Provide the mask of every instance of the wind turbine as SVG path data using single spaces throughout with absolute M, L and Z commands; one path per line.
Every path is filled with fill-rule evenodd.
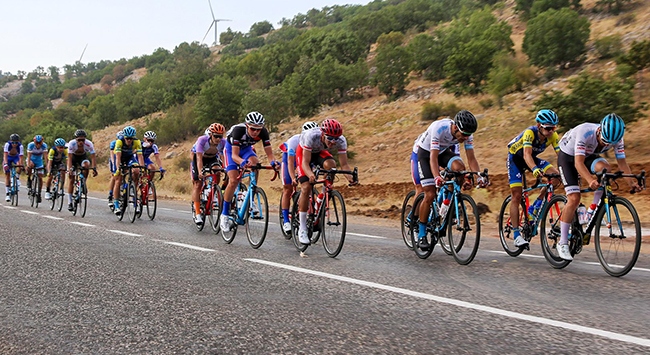
M 217 45 L 218 43 L 218 37 L 217 26 L 218 22 L 225 21 L 232 21 L 229 19 L 219 19 L 215 18 L 215 17 L 211 4 L 210 0 L 208 0 L 209 5 L 210 7 L 211 13 L 213 20 L 211 24 L 203 38 L 201 42 L 203 43 L 203 42 L 214 25 L 214 27 L 215 39 L 213 45 Z

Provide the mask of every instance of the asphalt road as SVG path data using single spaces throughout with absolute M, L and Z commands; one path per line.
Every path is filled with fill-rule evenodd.
M 191 223 L 188 204 L 161 200 L 156 221 L 118 222 L 100 198 L 89 200 L 88 213 L 84 219 L 66 212 L 51 212 L 48 207 L 30 208 L 23 191 L 18 209 L 4 203 L 0 210 L 0 353 L 59 354 L 283 353 L 398 354 L 444 353 L 535 354 L 629 354 L 650 352 L 650 257 L 642 255 L 635 270 L 623 278 L 610 277 L 601 269 L 593 252 L 586 250 L 564 270 L 553 270 L 544 259 L 538 244 L 516 259 L 503 253 L 493 230 L 486 229 L 475 261 L 463 267 L 437 249 L 428 260 L 420 260 L 404 246 L 399 230 L 382 222 L 351 216 L 345 247 L 337 259 L 328 258 L 320 244 L 309 248 L 306 257 L 301 257 L 291 242 L 283 239 L 273 212 L 268 236 L 262 248 L 254 251 L 240 234 L 230 246 L 208 229 L 198 233 Z M 641 253 L 650 252 L 645 244 Z

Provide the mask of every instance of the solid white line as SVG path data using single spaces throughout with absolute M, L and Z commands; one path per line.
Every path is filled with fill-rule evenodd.
M 124 235 L 131 236 L 141 237 L 143 235 L 131 233 L 117 230 L 109 230 L 107 231 L 111 232 Z
M 81 226 L 90 227 L 95 227 L 95 225 L 87 224 L 88 223 L 76 222 L 69 222 L 69 223 Z
M 51 219 L 56 220 L 63 220 L 63 218 L 52 216 L 46 215 L 42 215 L 42 217 Z
M 11 206 L 2 206 L 9 209 L 17 209 L 17 207 Z
M 579 263 L 588 265 L 599 266 L 600 268 L 601 264 L 599 262 L 595 262 L 575 261 L 574 259 L 573 263 Z M 544 256 L 536 255 L 524 254 L 520 254 L 521 257 L 538 258 L 544 258 Z M 631 270 L 634 271 L 639 271 L 650 272 L 650 269 L 644 268 L 635 267 Z M 507 254 L 503 251 L 484 250 L 487 252 L 492 253 L 503 254 Z
M 39 215 L 39 213 L 37 212 L 35 212 L 27 210 L 21 210 L 21 212 L 34 215 Z
M 376 239 L 388 239 L 388 238 L 380 236 L 376 236 L 372 235 L 362 234 L 356 233 L 346 232 L 346 235 L 350 235 L 362 237 Z
M 258 259 L 246 258 L 245 260 L 275 267 L 340 281 L 406 295 L 475 310 L 512 318 L 571 330 L 624 342 L 650 347 L 650 339 L 632 336 L 579 325 L 540 317 L 523 314 L 501 309 L 433 295 L 401 288 L 356 279 L 302 268 Z
M 216 250 L 205 248 L 200 247 L 187 244 L 180 243 L 174 242 L 163 242 L 166 244 L 187 248 L 200 251 L 206 251 L 211 252 Z

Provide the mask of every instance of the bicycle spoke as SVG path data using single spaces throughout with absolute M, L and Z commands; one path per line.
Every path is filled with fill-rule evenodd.
M 637 261 L 641 245 L 641 230 L 640 221 L 637 213 L 632 204 L 626 199 L 619 197 L 609 199 L 609 210 L 604 204 L 594 219 L 596 223 L 594 231 L 594 238 L 596 253 L 602 266 L 608 274 L 619 277 L 628 273 L 633 267 Z
M 344 244 L 346 229 L 346 213 L 344 201 L 342 195 L 336 190 L 329 191 L 329 198 L 324 208 L 324 212 L 321 216 L 321 226 L 323 245 L 326 252 L 332 258 L 337 256 L 340 252 Z
M 475 202 L 469 195 L 460 194 L 455 205 L 450 206 L 447 234 L 451 248 L 452 254 L 457 262 L 462 265 L 467 265 L 472 262 L 478 250 L 480 241 L 480 216 Z
M 250 205 L 247 214 L 245 226 L 248 240 L 251 246 L 255 249 L 259 248 L 264 241 L 267 233 L 269 216 L 268 215 L 268 201 L 264 190 L 259 187 L 255 187 L 253 191 L 252 198 L 249 202 Z

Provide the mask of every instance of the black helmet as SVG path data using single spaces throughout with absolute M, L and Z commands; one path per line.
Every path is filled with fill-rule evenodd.
M 455 115 L 454 120 L 455 125 L 459 128 L 461 132 L 466 133 L 472 134 L 476 131 L 478 126 L 477 121 L 474 115 L 470 111 L 466 110 L 461 110 Z
M 77 129 L 79 130 L 76 130 L 74 136 L 76 137 L 74 138 L 81 137 L 86 137 L 87 135 L 85 131 L 81 129 Z
M 11 134 L 10 137 L 10 141 L 15 142 L 20 142 L 20 140 L 21 140 L 19 135 L 17 134 Z

